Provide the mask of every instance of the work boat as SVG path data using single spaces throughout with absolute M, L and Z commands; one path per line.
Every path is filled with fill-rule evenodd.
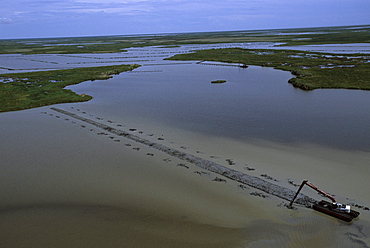
M 352 210 L 350 205 L 347 205 L 336 202 L 335 198 L 329 194 L 319 189 L 314 185 L 307 180 L 304 180 L 300 186 L 297 192 L 291 201 L 288 208 L 292 208 L 292 205 L 294 201 L 305 184 L 318 192 L 324 196 L 332 200 L 332 203 L 331 203 L 327 201 L 323 200 L 317 203 L 313 204 L 312 208 L 317 211 L 324 213 L 347 222 L 351 222 L 353 219 L 358 217 L 360 213 L 354 210 Z

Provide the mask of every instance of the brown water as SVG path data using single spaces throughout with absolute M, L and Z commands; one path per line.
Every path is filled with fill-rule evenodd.
M 211 175 L 205 175 L 206 179 L 194 176 L 193 168 L 187 170 L 176 166 L 179 161 L 163 162 L 168 157 L 156 153 L 153 157 L 145 155 L 148 148 L 140 147 L 140 151 L 132 150 L 136 145 L 126 146 L 130 141 L 115 142 L 108 138 L 99 136 L 93 131 L 80 128 L 81 123 L 73 123 L 40 114 L 39 109 L 2 115 L 3 125 L 8 127 L 6 133 L 2 128 L 2 141 L 1 195 L 0 236 L 4 247 L 92 247 L 156 247 L 185 247 L 192 246 L 207 247 L 214 246 L 218 247 L 235 246 L 242 242 L 242 228 L 247 219 L 245 206 L 257 207 L 256 202 L 249 202 L 239 195 L 219 185 L 210 184 Z M 268 215 L 267 213 L 252 211 L 261 215 Z
M 111 134 L 105 135 L 103 130 L 55 112 L 48 107 L 0 114 L 0 155 L 0 247 L 370 247 L 370 211 L 356 208 L 361 212 L 360 219 L 348 224 L 305 208 L 290 210 L 284 207 L 284 201 L 226 179 L 226 183 L 213 180 L 222 176 L 211 173 L 155 150 Z M 181 125 L 181 115 L 176 116 L 176 108 L 180 111 L 181 102 L 169 101 L 175 92 L 168 83 L 161 86 L 150 84 L 145 88 L 135 76 L 145 75 L 142 83 L 148 83 L 153 74 L 121 74 L 111 80 L 77 85 L 75 90 L 94 93 L 94 100 L 86 103 L 62 104 L 58 107 L 121 129 L 176 149 L 183 149 L 187 152 L 219 163 L 255 176 L 268 175 L 278 184 L 296 190 L 287 180 L 299 183 L 306 177 L 322 189 L 336 195 L 339 202 L 370 207 L 370 199 L 368 178 L 370 159 L 369 149 L 343 149 L 307 139 L 283 140 L 283 143 L 255 136 L 238 138 L 231 134 L 238 129 L 238 125 L 231 127 L 229 132 L 217 131 L 217 125 L 211 123 L 209 132 L 198 119 L 203 114 L 193 105 L 195 119 L 190 118 L 192 112 L 183 107 L 186 122 L 191 125 Z M 226 101 L 227 97 L 222 98 L 222 92 L 236 92 L 234 88 L 242 87 L 235 79 L 248 75 L 247 79 L 258 78 L 252 71 L 240 71 L 238 78 L 230 77 L 230 83 L 212 91 Z M 202 75 L 208 83 L 200 88 L 208 89 L 210 78 L 234 74 L 216 67 Z M 150 97 L 150 92 L 160 92 L 167 87 L 167 98 L 146 98 L 152 105 L 152 109 L 142 100 L 134 100 L 139 95 Z M 259 118 L 279 122 L 276 113 L 270 112 L 273 118 L 251 114 L 252 123 L 246 119 L 252 130 L 258 128 Z M 307 96 L 295 90 L 294 99 L 321 99 L 315 92 Z M 275 76 L 287 91 L 285 79 L 290 77 L 284 73 Z M 164 70 L 176 75 L 175 67 L 167 66 L 158 76 L 165 80 Z M 213 116 L 228 116 L 228 111 L 213 112 L 209 105 L 205 105 Z M 319 200 L 319 195 L 305 188 L 304 193 Z M 351 115 L 363 121 L 369 119 L 360 112 Z M 263 70 L 265 75 L 274 78 L 274 70 Z M 274 98 L 271 103 L 290 97 L 287 92 L 280 98 Z M 259 95 L 251 91 L 246 94 L 256 100 Z M 357 134 L 356 130 L 347 136 L 356 144 L 352 134 Z M 218 123 L 232 126 L 233 120 Z M 136 79 L 127 85 L 125 79 Z M 270 95 L 278 95 L 273 87 Z M 116 90 L 119 85 L 124 86 L 121 91 Z M 190 102 L 182 102 L 184 106 L 189 106 Z M 340 133 L 340 128 L 331 133 Z M 141 67 L 145 71 L 151 67 Z M 230 166 L 227 160 L 235 163 Z M 176 82 L 187 82 L 182 79 Z
M 252 188 L 243 190 L 230 180 L 225 183 L 212 181 L 217 175 L 205 172 L 195 167 L 187 163 L 188 169 L 177 165 L 183 162 L 122 138 L 98 134 L 103 130 L 96 130 L 82 122 L 70 120 L 46 108 L 2 114 L 1 145 L 2 158 L 0 180 L 1 209 L 0 216 L 0 233 L 1 247 L 267 247 L 310 247 L 314 245 L 322 247 L 365 247 L 369 245 L 369 213 L 362 210 L 360 218 L 352 226 L 307 209 L 289 210 L 283 207 L 283 201 L 272 197 L 265 198 L 249 195 L 257 191 Z M 279 179 L 280 183 L 289 186 L 284 180 L 288 176 L 283 173 L 274 173 L 286 168 L 270 168 L 269 165 L 279 166 L 288 160 L 300 161 L 304 164 L 310 161 L 330 166 L 330 161 L 321 157 L 304 156 L 300 150 L 284 151 L 284 147 L 248 145 L 242 148 L 230 140 L 226 149 L 220 149 L 220 142 L 227 142 L 222 138 L 194 135 L 177 130 L 175 137 L 170 133 L 148 133 L 142 129 L 142 135 L 156 140 L 158 136 L 166 139 L 161 141 L 174 147 L 187 145 L 186 150 L 201 156 L 219 155 L 214 160 L 225 160 L 225 155 L 231 156 L 241 170 L 245 161 L 256 170 L 247 173 L 266 173 Z M 369 200 L 366 188 L 350 195 L 366 204 Z M 291 168 L 298 181 L 297 168 L 292 164 L 284 164 L 287 168 Z M 331 184 L 339 188 L 333 192 L 342 192 L 345 188 L 331 180 Z M 247 150 L 256 157 L 241 154 L 237 148 Z M 354 192 L 358 182 L 352 181 L 354 187 L 347 189 L 350 193 Z M 356 172 L 359 179 L 367 177 Z M 204 142 L 210 142 L 214 145 L 204 146 Z

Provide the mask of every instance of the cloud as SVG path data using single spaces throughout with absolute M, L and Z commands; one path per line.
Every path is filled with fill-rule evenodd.
M 247 6 L 253 5 L 262 0 L 249 0 L 248 3 L 243 0 L 214 0 L 211 2 L 207 0 L 62 0 L 2 0 L 5 4 L 3 9 L 0 11 L 0 15 L 12 17 L 16 17 L 21 20 L 27 20 L 29 18 L 43 19 L 44 17 L 57 15 L 62 18 L 70 14 L 84 14 L 104 13 L 122 15 L 135 15 L 145 17 L 146 14 L 153 14 L 159 16 L 166 14 L 187 15 L 194 18 L 195 12 L 200 17 L 217 12 L 228 11 L 240 11 Z
M 144 2 L 151 5 L 154 5 L 162 3 L 169 3 L 174 4 L 180 2 L 189 2 L 189 1 L 183 0 L 75 0 L 72 2 L 78 3 L 97 4 L 127 4 L 144 3 Z M 193 0 L 189 0 L 191 1 L 195 1 Z
M 143 0 L 107 0 L 109 1 L 101 0 L 79 0 L 59 1 L 49 0 L 50 2 L 49 6 L 42 7 L 44 13 L 57 13 L 58 15 L 73 14 L 91 14 L 98 13 L 117 14 L 121 14 L 128 15 L 149 13 L 155 9 L 153 6 L 153 1 Z
M 14 22 L 11 18 L 7 17 L 2 17 L 4 18 L 0 18 L 0 24 L 10 24 Z
M 143 0 L 112 0 L 108 1 L 102 0 L 76 0 L 73 2 L 80 3 L 98 4 L 127 4 L 141 2 L 153 2 L 155 1 Z
M 370 0 L 309 0 L 197 0 L 1 0 L 0 15 L 0 24 L 13 24 L 11 25 L 2 25 L 0 36 L 9 37 L 10 33 L 20 36 L 36 36 L 43 32 L 44 36 L 100 34 L 171 32 L 211 31 L 218 30 L 237 30 L 271 28 L 342 25 L 359 24 L 369 24 L 368 12 L 370 5 Z
M 84 14 L 104 13 L 109 14 L 118 14 L 131 15 L 149 13 L 150 11 L 147 7 L 143 6 L 137 6 L 136 7 L 132 7 L 112 8 L 84 8 L 82 9 L 76 8 L 72 10 L 69 10 L 72 12 Z

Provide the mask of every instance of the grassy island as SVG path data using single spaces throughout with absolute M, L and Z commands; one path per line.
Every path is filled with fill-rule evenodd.
M 245 64 L 271 67 L 282 70 L 290 71 L 295 77 L 288 81 L 294 86 L 306 90 L 311 90 L 321 88 L 334 88 L 353 89 L 370 90 L 370 63 L 368 63 L 368 56 L 357 54 L 350 55 L 328 54 L 313 52 L 307 52 L 291 50 L 265 50 L 261 49 L 253 50 L 237 48 L 229 48 L 227 49 L 219 49 L 201 50 L 188 54 L 178 54 L 168 59 L 173 60 L 194 60 L 217 61 L 231 63 L 241 63 Z
M 63 88 L 69 85 L 77 84 L 85 81 L 94 80 L 102 80 L 110 78 L 115 74 L 118 74 L 122 72 L 132 70 L 140 66 L 138 65 L 116 65 L 112 66 L 80 68 L 60 70 L 44 71 L 8 74 L 0 74 L 0 112 L 20 110 L 60 103 L 88 101 L 93 97 L 83 94 L 79 95 L 69 90 Z

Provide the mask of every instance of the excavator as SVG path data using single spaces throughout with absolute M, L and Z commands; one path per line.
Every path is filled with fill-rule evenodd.
M 313 204 L 312 208 L 317 211 L 324 213 L 347 222 L 351 222 L 354 218 L 358 217 L 360 213 L 356 211 L 351 209 L 350 205 L 347 205 L 336 202 L 335 198 L 329 194 L 317 188 L 317 187 L 307 180 L 304 180 L 301 184 L 297 192 L 291 201 L 288 207 L 291 208 L 294 201 L 303 187 L 305 185 L 306 185 L 313 189 L 325 197 L 329 198 L 332 202 L 333 203 L 323 200 L 315 204 Z

